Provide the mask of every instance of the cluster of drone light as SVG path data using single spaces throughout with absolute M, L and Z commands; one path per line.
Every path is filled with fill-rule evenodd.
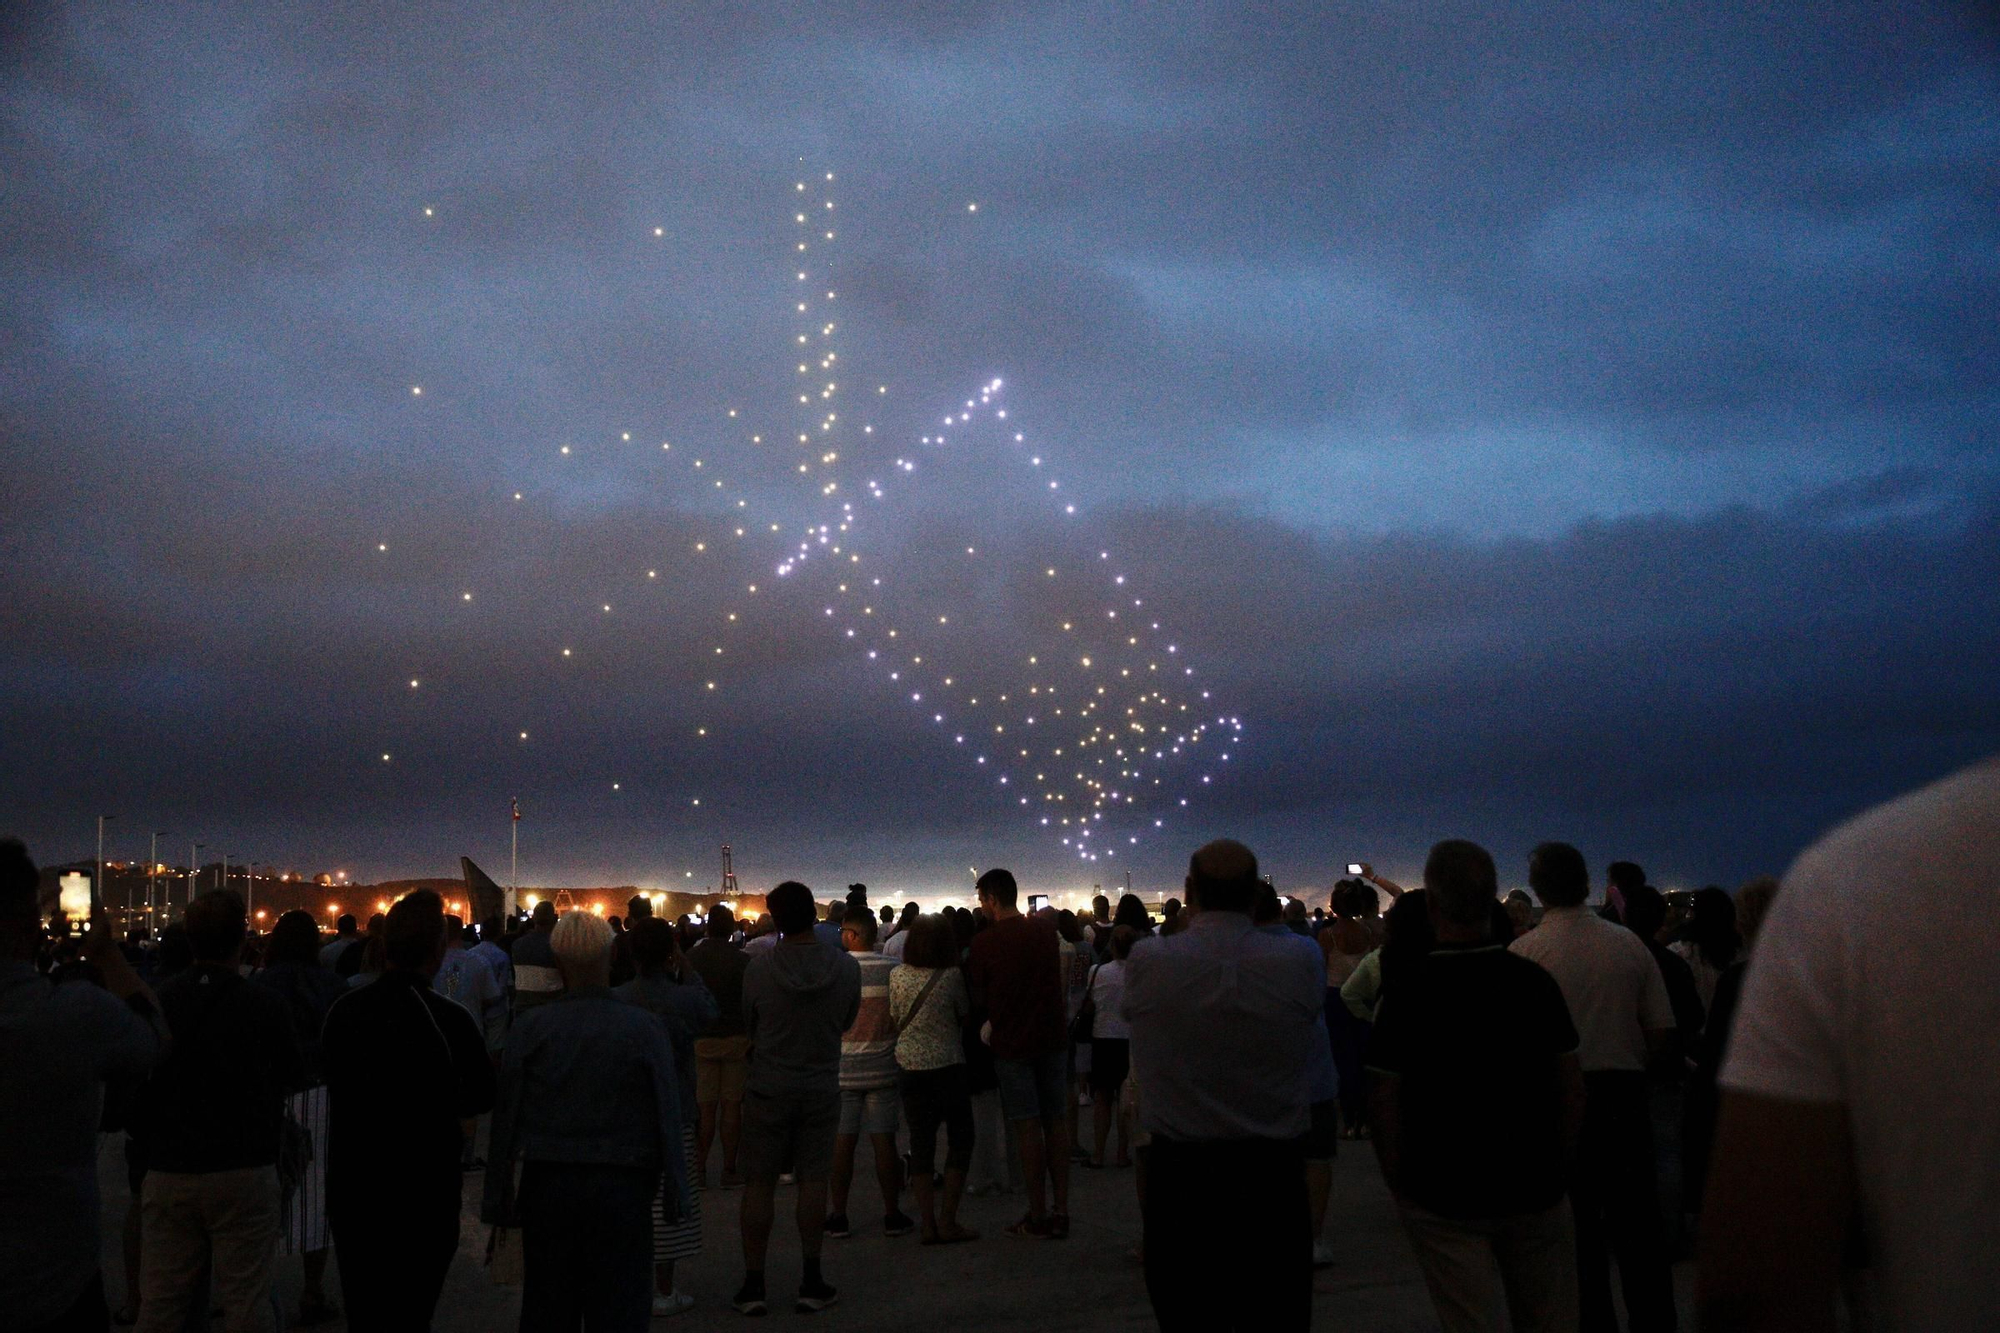
M 808 519 L 778 517 L 753 503 L 753 493 L 695 450 L 662 439 L 656 455 L 704 493 L 721 492 L 728 509 L 717 530 L 690 540 L 695 557 L 726 544 L 778 542 L 771 575 L 820 606 L 819 616 L 961 753 L 970 769 L 1084 862 L 1113 856 L 1166 826 L 1169 814 L 1190 805 L 1179 784 L 1209 784 L 1241 735 L 1240 719 L 1216 711 L 1209 691 L 1194 684 L 1195 672 L 1106 549 L 1087 571 L 1047 564 L 1042 577 L 1076 596 L 1078 608 L 1031 630 L 1048 642 L 997 673 L 952 635 L 951 608 L 892 606 L 896 588 L 858 548 L 858 498 L 881 505 L 891 490 L 849 456 L 878 443 L 873 422 L 860 423 L 858 438 L 841 416 L 842 380 L 833 263 L 835 199 L 801 179 L 794 186 L 789 345 L 796 388 L 782 430 L 751 429 L 741 407 L 727 407 L 721 424 L 762 464 L 803 483 Z M 1009 422 L 1000 380 L 994 378 L 916 443 L 933 451 L 997 425 L 1005 449 L 1063 521 L 1078 513 L 1045 453 Z M 729 679 L 718 663 L 694 691 L 693 733 L 705 739 L 717 730 L 711 708 Z M 728 597 L 718 612 L 715 643 L 703 645 L 703 660 L 728 659 L 730 636 L 744 627 L 751 603 Z M 918 471 L 917 458 L 896 456 L 885 469 L 906 478 Z M 575 663 L 572 644 L 550 644 L 552 664 Z M 612 615 L 613 601 L 592 598 L 595 615 Z M 557 456 L 583 461 L 572 442 L 562 442 Z M 658 567 L 645 569 L 642 581 L 657 587 Z M 760 584 L 745 581 L 740 594 L 756 598 Z M 632 447 L 632 432 L 619 432 L 619 446 Z M 817 578 L 794 578 L 810 565 Z M 887 395 L 886 383 L 863 401 Z
M 880 578 L 840 585 L 823 610 L 907 702 L 966 755 L 969 765 L 1082 861 L 1114 856 L 1167 825 L 1168 814 L 1189 804 L 1168 785 L 1182 763 L 1229 763 L 1229 748 L 1242 735 L 1239 718 L 1212 714 L 1212 693 L 1193 684 L 1194 670 L 1105 549 L 1086 571 L 1044 565 L 1043 578 L 1074 587 L 1081 608 L 1037 629 L 1050 646 L 1022 652 L 996 682 L 990 658 L 968 665 L 952 635 L 950 610 L 890 611 Z M 950 429 L 1003 424 L 1020 465 L 1042 476 L 1046 458 L 1028 447 L 1027 433 L 1008 427 L 1000 380 L 993 380 L 946 420 Z M 941 433 L 919 437 L 922 445 L 942 448 L 954 438 Z M 1064 519 L 1075 516 L 1074 503 L 1060 500 L 1057 510 Z M 1204 766 L 1193 775 L 1207 785 L 1215 774 Z M 896 459 L 898 471 L 914 472 L 914 460 Z M 977 559 L 977 548 L 967 545 L 965 558 Z M 1129 831 L 1135 816 L 1145 832 Z

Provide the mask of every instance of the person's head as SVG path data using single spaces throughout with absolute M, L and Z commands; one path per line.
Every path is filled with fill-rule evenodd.
M 1299 899 L 1292 899 L 1285 904 L 1283 919 L 1290 924 L 1297 925 L 1306 923 L 1309 915 L 1305 903 Z
M 431 890 L 415 890 L 394 904 L 387 916 L 384 934 L 383 964 L 389 969 L 426 975 L 434 974 L 444 955 L 446 944 L 446 921 L 441 897 Z
M 464 947 L 465 941 L 464 921 L 456 915 L 447 915 L 444 920 L 447 949 L 455 949 Z
M 1434 942 L 1434 932 L 1429 918 L 1428 891 L 1407 892 L 1394 900 L 1382 918 L 1381 949 L 1385 961 L 1393 954 L 1414 953 L 1427 953 Z
M 1727 892 L 1719 887 L 1710 886 L 1697 891 L 1693 897 L 1691 913 L 1684 933 L 1711 965 L 1719 970 L 1734 961 L 1740 946 L 1735 902 Z
M 624 933 L 624 922 L 621 916 L 614 914 L 606 918 L 608 927 L 615 936 Z
M 1643 868 L 1632 861 L 1612 861 L 1606 868 L 1606 879 L 1609 886 L 1618 890 L 1621 895 L 1629 894 L 1647 885 L 1647 876 Z
M 907 966 L 932 969 L 953 966 L 958 962 L 958 943 L 953 920 L 947 917 L 918 915 L 907 927 L 909 937 L 904 947 L 903 961 Z
M 1546 908 L 1581 906 L 1588 896 L 1590 886 L 1586 862 L 1581 852 L 1572 845 L 1559 842 L 1545 842 L 1535 847 L 1529 857 L 1528 873 L 1529 885 Z
M 1092 917 L 1095 922 L 1102 924 L 1109 924 L 1112 918 L 1111 905 L 1107 896 L 1099 893 L 1092 898 Z
M 23 843 L 15 837 L 0 838 L 0 956 L 32 959 L 41 939 L 39 872 Z
M 678 943 L 674 928 L 665 921 L 646 915 L 637 920 L 628 933 L 633 964 L 642 975 L 651 975 L 671 966 L 678 952 Z
M 652 916 L 652 903 L 645 895 L 636 894 L 627 901 L 627 929 L 635 927 L 638 921 Z
M 1517 937 L 1535 926 L 1535 908 L 1531 896 L 1525 891 L 1517 888 L 1509 891 L 1505 897 L 1502 904 Z
M 488 942 L 497 942 L 502 938 L 504 931 L 504 925 L 502 917 L 493 914 L 480 923 L 479 930 L 480 940 Z
M 184 924 L 174 921 L 160 931 L 154 962 L 155 978 L 162 979 L 177 974 L 192 966 L 193 959 Z
M 1437 842 L 1429 852 L 1422 877 L 1434 928 L 1485 935 L 1491 928 L 1491 916 L 1497 893 L 1497 873 L 1492 857 L 1484 848 L 1468 840 L 1456 839 Z
M 736 923 L 731 909 L 724 905 L 718 904 L 709 911 L 704 929 L 707 938 L 726 942 L 732 939 L 736 928 Z
M 1114 927 L 1111 933 L 1111 955 L 1114 960 L 1122 961 L 1127 958 L 1134 944 L 1142 937 L 1140 932 L 1127 925 L 1119 925 Z
M 1114 926 L 1126 926 L 1141 934 L 1151 929 L 1151 923 L 1143 902 L 1135 894 L 1125 893 L 1119 900 L 1113 920 Z
M 1183 905 L 1180 899 L 1169 896 L 1162 905 L 1162 916 L 1164 920 L 1170 921 L 1177 917 L 1181 910 Z
M 847 907 L 841 923 L 841 936 L 843 947 L 850 953 L 872 952 L 879 929 L 875 914 L 862 904 L 852 904 Z
M 1253 923 L 1261 926 L 1278 923 L 1282 918 L 1283 914 L 1281 901 L 1275 889 L 1272 885 L 1260 881 L 1255 889 L 1253 905 L 1251 911 Z
M 356 917 L 350 913 L 343 913 L 336 919 L 336 934 L 342 937 L 354 936 L 357 932 L 358 924 Z
M 884 904 L 879 910 L 880 924 L 885 927 L 892 926 L 896 920 L 895 908 L 888 904 Z
M 1014 914 L 1019 891 L 1014 876 L 1004 868 L 993 868 L 980 875 L 975 886 L 979 903 L 990 918 Z
M 811 931 L 816 921 L 816 906 L 811 890 L 803 884 L 796 881 L 786 881 L 774 887 L 767 896 L 767 906 L 775 926 L 785 937 Z
M 849 906 L 866 906 L 868 902 L 868 890 L 866 884 L 857 882 L 849 884 L 845 900 Z
M 531 921 L 534 929 L 544 934 L 550 933 L 558 921 L 558 913 L 553 903 L 545 900 L 536 904 L 531 913 Z
M 1622 918 L 1624 924 L 1637 935 L 1650 943 L 1655 941 L 1667 915 L 1667 904 L 1664 895 L 1651 886 L 1642 883 L 1635 888 L 1626 890 Z
M 283 913 L 273 928 L 266 955 L 266 965 L 274 965 L 285 962 L 314 966 L 318 965 L 321 941 L 320 932 L 315 919 L 307 912 L 296 910 Z M 351 934 L 353 918 L 348 916 Z
M 551 936 L 551 947 L 566 987 L 572 991 L 609 985 L 613 932 L 604 920 L 587 911 L 572 911 L 561 918 Z
M 1058 932 L 1063 939 L 1072 943 L 1080 943 L 1083 939 L 1082 927 L 1075 913 L 1067 909 L 1062 909 L 1056 913 L 1055 919 Z
M 1191 855 L 1185 886 L 1191 904 L 1203 911 L 1249 912 L 1254 905 L 1260 884 L 1256 857 L 1247 846 L 1233 840 L 1221 839 L 1206 844 Z M 1179 905 L 1169 899 L 1169 916 L 1178 915 Z
M 1773 876 L 1760 876 L 1745 883 L 1736 893 L 1735 904 L 1738 930 L 1745 951 L 1752 947 L 1766 915 L 1779 890 L 1780 882 Z
M 186 908 L 183 919 L 196 963 L 235 966 L 247 935 L 247 916 L 242 898 L 231 891 L 218 889 L 201 893 Z

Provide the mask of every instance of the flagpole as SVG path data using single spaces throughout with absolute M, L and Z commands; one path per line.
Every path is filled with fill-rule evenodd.
M 515 798 L 512 805 L 510 864 L 510 882 L 505 895 L 505 916 L 511 921 L 517 910 L 518 876 L 518 828 L 520 816 L 518 798 Z

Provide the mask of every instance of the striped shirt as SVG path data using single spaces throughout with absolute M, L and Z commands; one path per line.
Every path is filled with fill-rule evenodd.
M 860 1090 L 891 1086 L 897 1081 L 897 1067 L 894 1056 L 896 1040 L 889 1009 L 889 977 L 895 961 L 875 951 L 849 954 L 859 966 L 861 974 L 860 1006 L 855 1019 L 843 1035 L 840 1068 L 841 1090 Z

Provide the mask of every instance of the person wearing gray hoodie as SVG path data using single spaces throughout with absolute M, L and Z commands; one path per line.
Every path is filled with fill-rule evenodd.
M 746 1316 L 768 1313 L 764 1273 L 778 1175 L 789 1170 L 797 1184 L 797 1216 L 804 1270 L 795 1308 L 800 1313 L 816 1312 L 833 1303 L 838 1294 L 820 1273 L 820 1251 L 826 1212 L 826 1196 L 840 1107 L 839 1075 L 842 1037 L 857 1015 L 860 1002 L 860 968 L 848 954 L 815 938 L 815 904 L 809 887 L 789 880 L 770 891 L 766 902 L 782 938 L 778 945 L 752 959 L 743 977 L 742 1012 L 751 1050 L 743 1108 L 740 1160 L 746 1186 L 740 1216 L 746 1278 L 732 1305 Z

